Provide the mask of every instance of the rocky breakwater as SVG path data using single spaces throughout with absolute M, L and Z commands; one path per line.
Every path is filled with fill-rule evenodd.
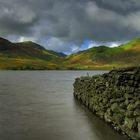
M 74 85 L 74 96 L 93 112 L 110 124 L 117 130 L 123 133 L 123 134 L 127 134 L 130 138 L 139 140 L 140 138 L 140 70 L 139 66 L 134 68 L 130 68 L 113 70 L 108 73 L 101 75 L 92 76 L 92 77 L 88 76 L 79 78 L 76 79 Z

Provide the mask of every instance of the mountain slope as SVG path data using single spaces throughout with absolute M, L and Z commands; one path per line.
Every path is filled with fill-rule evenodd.
M 140 65 L 139 60 L 140 62 L 140 39 L 136 39 L 128 43 L 122 45 L 118 47 L 111 48 L 104 46 L 94 47 L 87 50 L 82 51 L 71 55 L 67 57 L 65 63 L 70 66 L 69 67 L 69 68 L 76 69 L 85 69 L 104 68 L 122 67 L 132 66 L 136 66 Z
M 56 52 L 50 50 L 46 50 L 45 48 L 40 45 L 30 41 L 25 41 L 27 42 L 15 43 L 15 45 L 17 45 L 20 49 L 20 51 L 27 55 L 31 57 L 40 58 L 38 59 L 52 60 L 56 58 L 57 61 L 59 59 L 65 57 L 63 54 L 63 56 Z
M 60 64 L 63 60 L 65 56 L 60 55 L 60 53 L 55 52 L 48 50 L 47 50 L 43 47 L 42 46 L 30 41 L 26 42 L 18 43 L 13 43 L 5 39 L 1 38 L 0 39 L 0 69 L 58 69 L 60 66 Z
M 67 56 L 62 53 L 56 52 L 50 50 L 46 50 L 45 48 L 40 45 L 33 42 L 29 41 L 18 43 L 13 43 L 5 39 L 1 38 L 0 39 L 0 69 L 111 69 L 115 67 L 121 67 L 136 66 L 140 66 L 140 40 L 139 38 L 122 45 L 118 46 L 119 47 L 110 48 L 106 46 L 101 46 L 95 47 L 82 51 Z

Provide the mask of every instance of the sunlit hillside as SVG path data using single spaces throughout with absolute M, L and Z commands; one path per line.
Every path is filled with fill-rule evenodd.
M 139 61 L 140 59 L 140 39 L 136 39 L 132 41 L 125 44 L 123 44 L 117 47 L 112 48 L 105 46 L 99 46 L 95 47 L 66 56 L 65 54 L 56 52 L 49 50 L 45 49 L 44 47 L 40 45 L 30 41 L 19 43 L 13 43 L 5 39 L 1 38 L 0 39 L 0 69 L 32 69 L 36 70 L 41 69 L 109 69 L 121 67 L 138 66 L 140 65 Z

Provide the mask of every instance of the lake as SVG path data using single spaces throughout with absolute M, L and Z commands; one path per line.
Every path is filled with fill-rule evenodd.
M 107 124 L 91 113 L 84 107 L 77 102 L 73 97 L 73 84 L 76 77 L 87 75 L 87 72 L 91 75 L 100 74 L 105 73 L 105 71 L 0 71 L 0 140 L 126 140 L 128 139 L 122 136 L 113 129 Z

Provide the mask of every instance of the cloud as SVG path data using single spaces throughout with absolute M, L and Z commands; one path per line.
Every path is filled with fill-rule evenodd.
M 102 45 L 104 44 L 100 42 L 100 43 L 94 41 L 90 41 L 87 47 L 89 49 L 93 47 Z
M 132 13 L 125 17 L 125 20 L 123 22 L 125 26 L 127 26 L 132 30 L 140 32 L 140 25 L 139 27 L 140 23 L 140 11 L 137 12 L 133 13 Z
M 138 0 L 116 0 L 118 1 L 112 0 L 95 0 L 96 3 L 99 7 L 108 9 L 112 11 L 114 11 L 118 13 L 126 15 L 133 12 L 139 11 L 140 5 L 140 1 Z
M 35 24 L 37 20 L 38 17 L 37 16 L 27 5 L 23 6 L 24 5 L 20 5 L 13 3 L 16 1 L 12 0 L 14 1 L 9 2 L 9 4 L 6 0 L 5 3 L 1 1 L 0 2 L 0 34 L 1 36 L 16 35 L 25 35 L 30 34 L 34 31 L 32 31 L 32 27 L 36 25 Z
M 66 52 L 70 52 L 77 51 L 81 45 L 85 40 L 89 40 L 92 42 L 97 42 L 97 44 L 106 44 L 110 42 L 124 42 L 129 40 L 140 36 L 140 26 L 139 28 L 140 20 L 140 1 L 138 0 L 84 0 L 72 0 L 68 1 L 64 0 L 23 0 L 0 0 L 0 36 L 12 39 L 13 40 L 30 39 L 34 40 L 43 44 L 46 48 L 58 51 Z
M 79 46 L 77 46 L 77 45 L 66 41 L 62 41 L 62 40 L 55 37 L 51 37 L 49 38 L 45 38 L 41 40 L 40 39 L 40 44 L 42 44 L 46 49 L 50 50 L 54 50 L 58 52 L 65 52 L 63 53 L 68 54 L 76 52 L 79 50 Z
M 18 38 L 17 42 L 22 42 L 31 40 L 30 41 L 36 42 L 35 38 L 30 37 L 26 37 L 22 36 Z

